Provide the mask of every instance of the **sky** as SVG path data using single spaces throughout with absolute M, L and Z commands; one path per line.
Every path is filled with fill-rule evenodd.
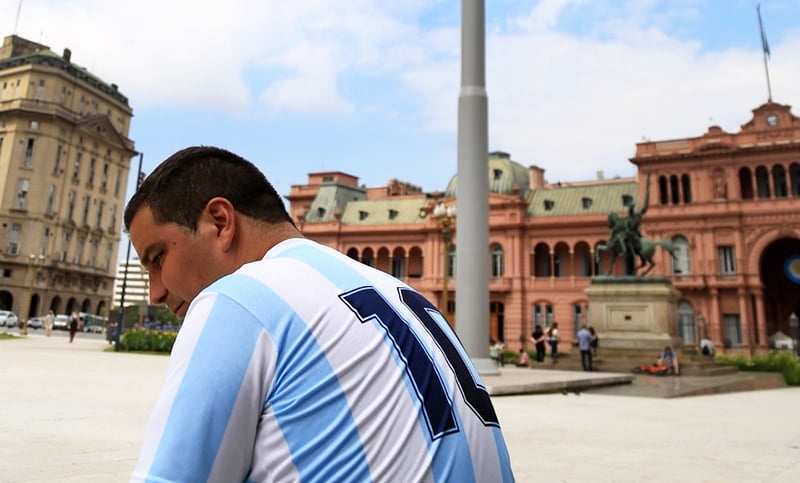
M 70 47 L 73 60 L 126 94 L 134 113 L 129 135 L 142 157 L 145 174 L 174 152 L 190 145 L 215 145 L 235 152 L 259 165 L 281 195 L 288 195 L 292 185 L 305 184 L 310 172 L 341 171 L 360 177 L 360 183 L 374 188 L 394 178 L 420 186 L 425 192 L 444 191 L 457 166 L 457 107 L 460 78 L 460 2 L 455 0 L 140 0 L 133 2 L 89 0 L 0 0 L 0 35 L 16 34 L 49 46 L 57 54 Z M 543 168 L 548 182 L 592 180 L 601 169 L 606 177 L 635 175 L 631 162 L 637 142 L 700 136 L 713 124 L 733 133 L 751 119 L 751 110 L 767 101 L 767 83 L 755 0 L 490 0 L 486 2 L 486 72 L 489 103 L 489 150 L 509 152 L 514 161 Z M 773 101 L 800 106 L 800 0 L 762 0 L 760 10 L 770 51 L 769 68 Z M 136 173 L 129 182 L 129 198 Z

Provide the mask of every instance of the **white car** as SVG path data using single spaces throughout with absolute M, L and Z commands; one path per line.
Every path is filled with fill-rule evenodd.
M 13 328 L 17 326 L 19 321 L 17 315 L 10 311 L 0 311 L 0 327 L 4 327 Z
M 55 316 L 54 323 L 54 329 L 59 330 L 66 330 L 68 322 L 69 316 L 65 314 L 59 314 Z

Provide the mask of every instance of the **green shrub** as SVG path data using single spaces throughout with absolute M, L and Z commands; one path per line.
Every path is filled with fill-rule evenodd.
M 143 330 L 133 329 L 124 333 L 120 341 L 122 349 L 128 351 L 149 351 L 170 353 L 177 335 L 175 332 L 150 330 L 150 329 Z
M 766 354 L 760 354 L 751 358 L 741 355 L 719 355 L 715 356 L 715 360 L 720 363 L 737 367 L 739 370 L 748 371 L 777 372 L 782 374 L 785 380 L 788 385 L 800 385 L 800 361 L 792 352 L 784 351 L 777 352 L 773 351 Z

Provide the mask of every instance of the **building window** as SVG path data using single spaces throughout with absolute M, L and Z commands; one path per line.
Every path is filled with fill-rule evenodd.
M 111 210 L 109 229 L 110 232 L 114 233 L 116 229 L 116 225 L 117 221 L 116 219 L 117 213 L 117 206 L 115 205 L 111 205 L 111 207 L 110 212 Z
M 62 236 L 62 248 L 59 254 L 58 261 L 64 262 L 67 260 L 69 247 L 71 241 L 72 233 L 68 231 L 65 231 Z
M 116 176 L 114 195 L 119 195 L 120 186 L 121 182 L 121 168 L 118 168 L 117 173 L 117 178 Z
M 89 186 L 93 186 L 94 180 L 95 168 L 96 162 L 95 158 L 91 158 L 90 160 L 89 169 L 88 184 Z
M 770 189 L 769 174 L 767 168 L 763 166 L 759 166 L 756 170 L 756 178 L 758 193 L 759 198 L 763 199 L 767 199 L 771 197 Z
M 397 278 L 404 278 L 405 270 L 405 257 L 392 257 L 392 275 Z
M 749 169 L 744 167 L 739 170 L 738 175 L 739 179 L 740 190 L 742 199 L 753 199 L 754 195 L 753 182 L 751 173 Z
M 621 198 L 623 207 L 627 207 L 633 204 L 633 198 L 632 196 L 628 194 L 624 194 Z
M 91 199 L 89 195 L 85 195 L 84 198 L 83 214 L 82 219 L 82 224 L 84 225 L 88 225 L 88 219 L 90 204 Z
M 71 191 L 68 196 L 68 214 L 67 218 L 68 220 L 72 220 L 73 218 L 77 195 L 75 191 Z
M 580 262 L 580 271 L 579 276 L 587 277 L 591 276 L 592 264 L 592 257 L 589 252 L 581 253 L 579 260 Z
M 113 243 L 109 242 L 110 243 L 107 243 L 104 267 L 107 271 L 110 267 L 110 264 L 112 259 L 113 249 Z
M 788 196 L 788 192 L 786 180 L 786 173 L 784 167 L 781 165 L 774 165 L 772 168 L 772 172 L 774 188 L 775 198 L 784 198 Z
M 84 250 L 85 246 L 86 238 L 83 234 L 77 237 L 78 244 L 77 249 L 73 259 L 73 264 L 80 265 L 82 262 L 82 254 Z
M 104 207 L 104 202 L 105 201 L 101 200 L 98 203 L 98 208 L 96 218 L 96 225 L 95 223 L 96 228 L 101 228 L 102 225 L 101 225 Z
M 671 175 L 670 178 L 671 200 L 672 204 L 677 204 L 680 202 L 679 181 L 677 175 Z
M 32 168 L 32 159 L 35 141 L 33 138 L 29 138 L 27 142 L 26 148 L 22 164 L 23 167 L 28 168 Z
M 48 187 L 48 196 L 46 208 L 46 214 L 51 215 L 53 214 L 53 212 L 56 190 L 56 186 L 52 184 Z
M 5 251 L 7 255 L 15 255 L 19 254 L 19 240 L 21 235 L 22 227 L 21 223 L 11 223 L 7 234 L 6 247 Z
M 362 211 L 359 211 L 359 220 L 364 220 L 368 217 L 369 213 L 366 211 Z
M 562 276 L 562 259 L 561 254 L 557 253 L 553 255 L 553 276 L 557 278 Z
M 742 344 L 741 325 L 739 314 L 723 314 L 724 334 L 724 340 L 723 342 L 725 347 L 730 347 Z
M 60 173 L 61 168 L 60 167 L 62 154 L 63 152 L 63 147 L 60 145 L 58 145 L 56 150 L 56 154 L 54 162 L 53 175 L 59 175 Z
M 498 245 L 494 245 L 492 249 L 491 254 L 491 273 L 492 277 L 502 277 L 504 274 L 504 255 L 502 247 Z
M 672 273 L 676 275 L 686 275 L 691 273 L 690 269 L 689 244 L 685 237 L 679 235 L 672 238 L 672 241 L 674 249 L 674 257 L 672 257 Z
M 734 246 L 726 245 L 728 246 L 718 246 L 719 255 L 720 271 L 723 274 L 736 274 L 735 257 Z
M 689 175 L 685 174 L 681 176 L 681 181 L 683 198 L 683 202 L 687 204 L 691 203 L 692 199 L 691 190 L 691 184 Z
M 96 266 L 97 255 L 99 247 L 99 243 L 100 243 L 99 239 L 93 238 L 90 242 L 90 256 L 88 262 L 88 266 Z
M 73 173 L 72 177 L 74 180 L 78 180 L 79 178 L 81 161 L 82 153 L 77 153 L 75 161 Z
M 108 163 L 104 163 L 102 172 L 101 183 L 101 189 L 104 193 L 107 188 L 108 175 L 109 165 Z
M 682 337 L 685 343 L 690 344 L 695 344 L 695 330 L 694 309 L 691 303 L 685 300 L 681 300 L 678 305 L 678 335 Z
M 392 220 L 396 218 L 398 214 L 398 211 L 393 209 L 389 209 L 388 216 L 390 220 Z
M 554 207 L 555 202 L 552 200 L 544 200 L 544 210 L 547 211 L 551 211 Z
M 582 305 L 578 304 L 573 304 L 573 322 L 575 334 L 581 329 L 583 324 L 584 324 L 583 309 Z
M 669 201 L 668 190 L 667 180 L 665 176 L 660 176 L 658 181 L 659 185 L 659 196 L 660 204 L 667 205 Z
M 583 197 L 581 201 L 583 210 L 584 209 L 589 209 L 592 207 L 593 203 L 593 199 L 588 197 Z
M 38 256 L 44 257 L 47 255 L 47 251 L 49 240 L 50 234 L 50 228 L 46 226 L 43 230 L 42 237 L 40 244 L 39 252 Z
M 493 173 L 494 180 L 499 180 L 501 179 L 503 174 L 503 170 L 499 169 L 495 169 L 494 168 Z
M 20 179 L 18 182 L 14 206 L 15 209 L 22 210 L 26 209 L 26 204 L 27 196 L 30 186 L 30 181 L 27 179 Z

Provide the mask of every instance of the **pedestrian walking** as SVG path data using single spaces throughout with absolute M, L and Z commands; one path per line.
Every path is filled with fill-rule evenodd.
M 72 343 L 79 326 L 79 318 L 77 313 L 73 312 L 72 313 L 68 321 L 69 343 Z
M 535 345 L 536 357 L 536 361 L 540 363 L 544 362 L 546 354 L 546 338 L 545 333 L 540 325 L 537 324 L 532 334 L 531 340 Z
M 581 363 L 584 371 L 593 371 L 593 359 L 591 343 L 592 343 L 592 335 L 587 326 L 584 324 L 577 334 L 577 339 L 581 357 Z
M 55 318 L 54 314 L 51 309 L 46 315 L 44 319 L 44 323 L 45 333 L 47 337 L 51 336 Z
M 558 359 L 558 344 L 560 341 L 560 337 L 557 323 L 553 322 L 546 332 L 547 336 L 547 341 L 550 346 L 551 350 L 551 354 L 552 364 L 556 364 Z

